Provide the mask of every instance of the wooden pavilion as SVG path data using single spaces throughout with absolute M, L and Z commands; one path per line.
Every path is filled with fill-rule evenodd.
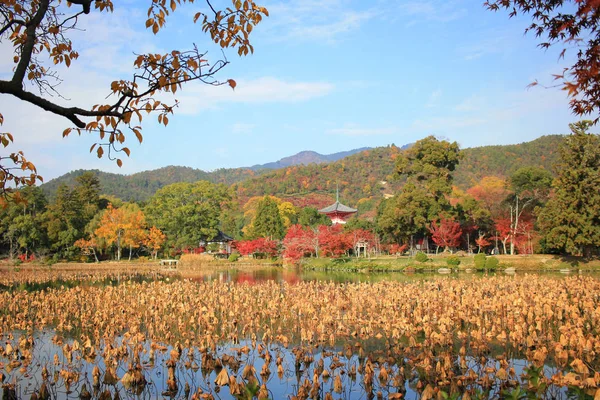
M 208 254 L 218 255 L 225 256 L 229 256 L 232 250 L 231 245 L 234 239 L 220 230 L 219 230 L 216 236 L 210 240 L 206 241 L 206 249 Z

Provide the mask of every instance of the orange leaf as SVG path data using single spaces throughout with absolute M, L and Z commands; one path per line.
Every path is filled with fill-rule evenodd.
M 237 85 L 236 81 L 232 79 L 230 79 L 227 81 L 229 85 L 232 89 L 236 89 L 235 88 Z

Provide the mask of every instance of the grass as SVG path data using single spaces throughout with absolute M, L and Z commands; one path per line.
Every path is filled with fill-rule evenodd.
M 433 271 L 442 268 L 449 268 L 461 270 L 475 269 L 474 255 L 459 255 L 460 264 L 456 267 L 450 267 L 447 262 L 448 254 L 439 254 L 437 255 L 428 255 L 429 259 L 423 263 L 416 261 L 414 257 L 404 256 L 397 257 L 393 256 L 382 256 L 370 258 L 342 258 L 338 259 L 324 258 L 310 258 L 302 260 L 301 267 L 306 270 L 316 270 L 360 272 L 400 271 L 415 270 Z M 581 258 L 573 257 L 568 258 L 550 255 L 500 255 L 495 256 L 499 261 L 498 270 L 510 268 L 517 270 L 555 271 L 567 269 L 600 270 L 600 260 L 585 260 Z

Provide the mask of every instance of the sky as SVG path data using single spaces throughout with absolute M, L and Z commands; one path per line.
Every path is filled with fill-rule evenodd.
M 63 98 L 52 99 L 66 106 L 88 106 L 106 102 L 112 80 L 131 78 L 135 54 L 148 51 L 161 53 L 197 45 L 213 62 L 225 55 L 230 63 L 217 77 L 222 80 L 236 79 L 237 88 L 208 86 L 197 82 L 187 85 L 174 96 L 180 103 L 166 128 L 151 117 L 144 118 L 142 145 L 131 135 L 126 142 L 132 156 L 123 158 L 123 167 L 89 153 L 89 147 L 99 139 L 92 135 L 62 137 L 63 130 L 71 126 L 67 120 L 6 95 L 0 95 L 0 111 L 6 120 L 1 130 L 11 132 L 16 140 L 9 150 L 21 149 L 47 181 L 75 169 L 93 169 L 128 174 L 175 164 L 209 171 L 221 168 L 234 168 L 266 163 L 306 150 L 327 154 L 368 146 L 404 145 L 431 135 L 469 147 L 527 142 L 546 134 L 569 133 L 568 124 L 579 119 L 570 112 L 566 93 L 556 88 L 528 87 L 534 80 L 553 86 L 552 76 L 573 61 L 574 53 L 559 61 L 560 49 L 541 50 L 535 37 L 523 33 L 530 20 L 526 17 L 508 18 L 508 13 L 487 11 L 482 0 L 375 0 L 367 1 L 321 0 L 259 1 L 270 13 L 251 33 L 255 54 L 240 58 L 234 50 L 221 51 L 192 21 L 193 15 L 206 4 L 201 1 L 180 6 L 167 22 L 167 26 L 156 35 L 144 27 L 149 0 L 119 0 L 112 14 L 94 12 L 80 19 L 80 30 L 72 34 L 73 46 L 81 56 L 68 68 L 57 69 L 63 80 L 58 89 Z M 0 79 L 11 77 L 12 49 L 7 42 L 0 44 Z M 214 5 L 223 8 L 231 2 L 214 0 Z

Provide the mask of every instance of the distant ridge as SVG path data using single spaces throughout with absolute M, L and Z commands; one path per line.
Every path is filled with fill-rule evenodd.
M 340 197 L 345 204 L 359 209 L 359 213 L 375 209 L 379 201 L 396 193 L 403 186 L 403 181 L 395 178 L 395 157 L 411 145 L 398 147 L 393 144 L 385 147 L 365 148 L 336 153 L 324 156 L 312 151 L 305 151 L 272 163 L 264 164 L 257 169 L 243 168 L 219 169 L 209 172 L 187 167 L 170 166 L 128 175 L 123 175 L 93 170 L 100 180 L 101 193 L 118 197 L 126 201 L 145 201 L 161 188 L 173 183 L 205 180 L 231 186 L 241 203 L 254 196 L 272 195 L 284 198 L 298 206 L 310 205 L 323 208 L 334 201 L 336 185 L 340 184 Z M 487 146 L 463 149 L 463 158 L 454 173 L 454 185 L 465 191 L 486 176 L 508 177 L 519 168 L 525 166 L 538 166 L 551 171 L 559 155 L 558 150 L 563 139 L 562 135 L 548 135 L 520 144 Z M 75 179 L 86 171 L 78 169 L 46 183 L 41 187 L 49 197 L 53 197 L 60 184 L 74 185 Z
M 267 169 L 279 169 L 299 165 L 320 164 L 325 163 L 334 162 L 351 155 L 371 149 L 369 146 L 361 148 L 325 155 L 323 155 L 314 151 L 302 151 L 294 155 L 287 157 L 285 157 L 275 162 L 266 163 L 266 164 L 255 165 L 248 168 L 255 171 Z

